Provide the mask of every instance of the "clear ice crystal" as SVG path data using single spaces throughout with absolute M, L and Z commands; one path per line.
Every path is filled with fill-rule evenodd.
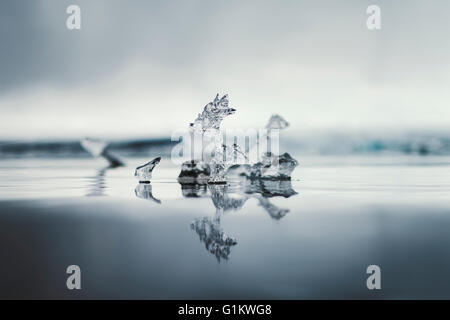
M 214 100 L 206 105 L 203 110 L 198 116 L 194 122 L 190 124 L 192 130 L 197 131 L 201 130 L 204 134 L 206 136 L 214 143 L 214 156 L 207 162 L 210 167 L 210 174 L 208 183 L 226 183 L 226 165 L 223 160 L 224 152 L 222 135 L 220 131 L 220 126 L 223 119 L 228 116 L 234 114 L 236 110 L 233 108 L 229 107 L 228 95 L 224 95 L 221 99 L 218 93 Z
M 200 125 L 203 130 L 212 129 L 219 130 L 222 120 L 227 116 L 232 114 L 236 111 L 234 108 L 230 108 L 229 105 L 228 94 L 224 95 L 223 97 L 219 99 L 219 94 L 217 94 L 214 100 L 206 105 L 202 113 L 198 115 L 194 123 L 191 123 L 191 127 L 196 127 L 196 125 Z
M 263 155 L 262 161 L 257 163 L 252 166 L 250 173 L 250 178 L 253 179 L 285 180 L 290 180 L 292 171 L 298 166 L 298 161 L 294 159 L 287 153 L 277 156 L 270 152 Z
M 227 171 L 228 176 L 235 177 L 243 176 L 252 180 L 256 179 L 279 180 L 290 180 L 292 172 L 298 164 L 298 160 L 293 159 L 287 152 L 279 156 L 269 152 L 264 154 L 260 162 L 255 163 L 251 166 L 247 164 L 241 165 L 238 164 L 230 166 Z
M 160 162 L 161 158 L 162 157 L 158 157 L 143 165 L 136 168 L 134 176 L 138 178 L 140 182 L 150 182 L 150 181 L 152 177 L 152 172 L 155 166 Z
M 288 127 L 289 125 L 289 123 L 283 118 L 279 115 L 277 114 L 273 114 L 269 120 L 267 126 L 266 124 L 266 129 L 284 129 Z

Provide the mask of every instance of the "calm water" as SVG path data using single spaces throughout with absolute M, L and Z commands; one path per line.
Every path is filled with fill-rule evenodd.
M 139 185 L 132 175 L 134 167 L 149 159 L 126 159 L 127 167 L 105 170 L 102 160 L 82 159 L 38 159 L 0 160 L 0 298 L 221 298 L 227 299 L 250 298 L 324 299 L 331 298 L 450 298 L 450 200 L 450 157 L 390 156 L 364 157 L 296 157 L 302 164 L 295 170 L 292 182 L 287 184 L 267 183 L 263 184 L 235 183 L 220 187 L 182 186 L 175 181 L 179 169 L 166 158 L 157 166 L 151 185 Z M 82 272 L 82 291 L 66 290 L 66 267 L 73 264 L 80 265 Z M 380 265 L 382 274 L 382 290 L 370 292 L 366 286 L 366 267 L 372 264 Z M 227 236 L 236 242 L 223 243 Z

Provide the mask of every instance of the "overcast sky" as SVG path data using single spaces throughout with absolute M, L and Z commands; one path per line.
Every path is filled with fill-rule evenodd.
M 450 123 L 450 18 L 450 1 L 446 0 L 352 0 L 306 0 L 238 0 L 165 0 L 158 1 L 70 0 L 1 0 L 0 5 L 0 139 L 21 138 L 74 138 L 86 136 L 115 137 L 145 137 L 169 135 L 175 129 L 185 127 L 217 93 L 229 93 L 231 105 L 237 109 L 236 114 L 224 120 L 224 127 L 262 127 L 273 112 L 279 113 L 291 123 L 292 132 L 317 128 L 448 128 Z M 382 30 L 372 32 L 366 28 L 366 7 L 374 3 L 381 7 Z M 66 7 L 74 3 L 81 7 L 81 30 L 67 30 L 66 25 Z

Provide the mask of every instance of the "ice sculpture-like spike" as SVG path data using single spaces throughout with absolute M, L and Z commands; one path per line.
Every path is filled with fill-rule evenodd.
M 203 135 L 204 139 L 209 139 L 208 143 L 213 143 L 213 152 L 214 156 L 207 162 L 210 170 L 208 183 L 226 183 L 226 165 L 223 158 L 224 153 L 223 146 L 223 138 L 220 131 L 220 126 L 223 119 L 228 116 L 233 114 L 236 110 L 233 108 L 229 107 L 228 95 L 224 95 L 220 98 L 219 94 L 217 94 L 212 102 L 209 102 L 204 108 L 202 112 L 190 126 L 195 133 L 199 129 Z
M 232 114 L 237 110 L 229 107 L 228 95 L 224 95 L 223 97 L 219 99 L 219 94 L 217 94 L 213 101 L 207 104 L 204 108 L 202 113 L 198 115 L 194 123 L 190 123 L 192 128 L 196 123 L 201 124 L 202 130 L 214 129 L 219 130 L 222 120 L 227 116 Z
M 137 167 L 135 171 L 134 176 L 138 178 L 140 183 L 149 183 L 152 177 L 152 172 L 155 166 L 160 162 L 161 158 L 162 157 L 157 157 L 151 161 L 141 166 Z

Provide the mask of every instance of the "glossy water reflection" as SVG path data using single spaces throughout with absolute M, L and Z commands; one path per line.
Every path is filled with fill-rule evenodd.
M 221 219 L 224 214 L 229 211 L 236 211 L 240 210 L 248 199 L 252 197 L 257 199 L 259 203 L 273 219 L 279 220 L 289 212 L 289 209 L 280 208 L 270 202 L 268 198 L 275 197 L 282 197 L 287 198 L 298 193 L 292 189 L 291 181 L 284 181 L 252 180 L 244 178 L 241 181 L 225 185 L 207 184 L 181 184 L 183 196 L 189 198 L 199 198 L 210 197 L 216 209 L 213 217 L 208 216 L 195 219 L 191 224 L 191 229 L 197 233 L 200 239 L 204 244 L 207 251 L 214 255 L 219 262 L 222 259 L 228 259 L 231 252 L 231 247 L 237 245 L 237 240 L 227 235 L 223 230 L 221 226 Z

